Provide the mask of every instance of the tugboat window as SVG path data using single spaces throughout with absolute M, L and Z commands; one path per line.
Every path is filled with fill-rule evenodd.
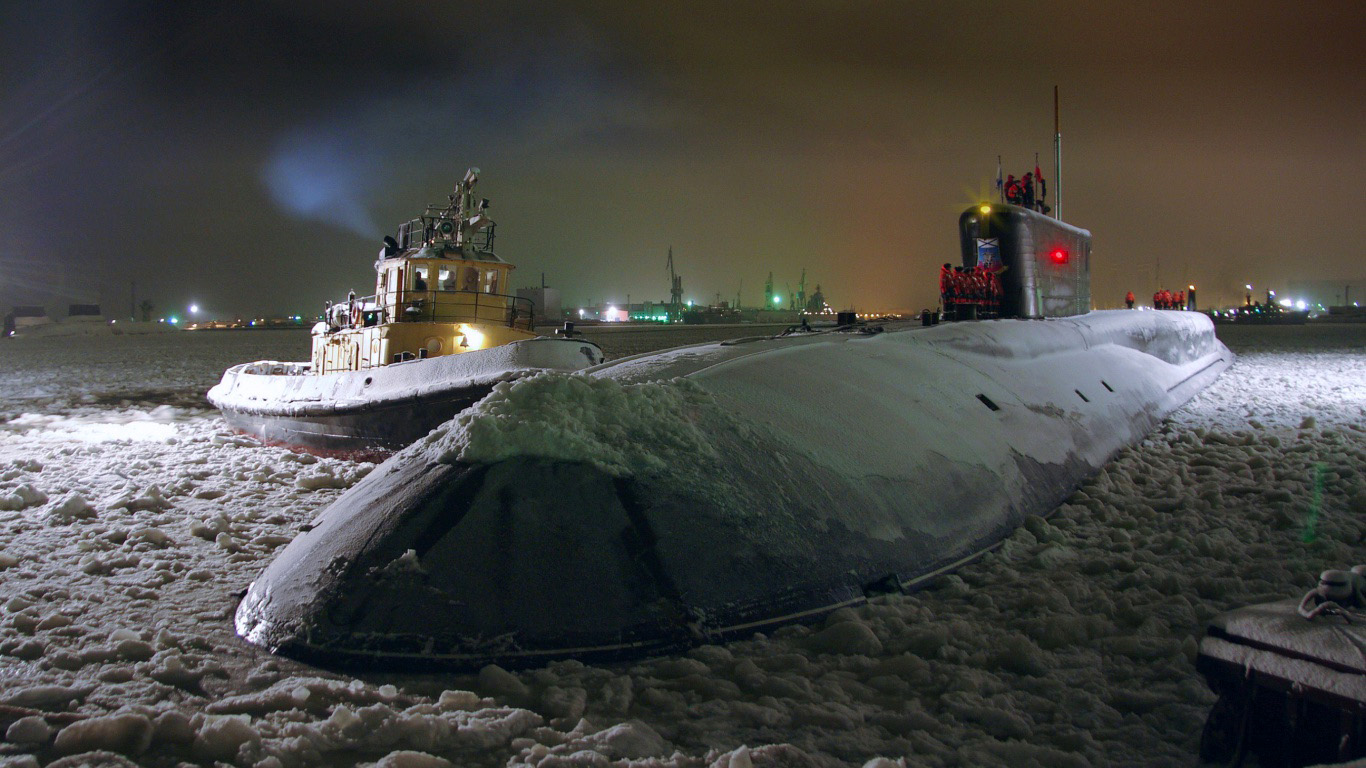
M 463 291 L 474 292 L 478 292 L 478 270 L 472 266 L 464 267 L 464 272 L 461 289 Z
M 488 270 L 486 274 L 485 293 L 494 294 L 498 293 L 498 270 Z
M 419 266 L 414 268 L 413 272 L 414 276 L 414 290 L 421 291 L 427 290 L 428 286 L 427 278 L 430 270 L 425 266 Z
M 439 283 L 440 290 L 447 291 L 451 291 L 456 289 L 454 274 L 449 269 L 441 268 L 438 273 Z

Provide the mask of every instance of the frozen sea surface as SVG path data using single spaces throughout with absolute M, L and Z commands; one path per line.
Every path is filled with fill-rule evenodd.
M 230 617 L 245 586 L 306 521 L 371 468 L 263 447 L 229 432 L 201 398 L 225 367 L 248 359 L 301 359 L 308 338 L 293 331 L 0 341 L 0 748 L 0 765 L 225 763 L 243 766 L 349 765 L 374 761 L 387 766 L 1157 766 L 1194 764 L 1199 732 L 1212 697 L 1190 663 L 1205 620 L 1230 606 L 1302 595 L 1322 569 L 1366 561 L 1366 325 L 1219 329 L 1239 358 L 1228 372 L 1137 447 L 1127 449 L 1047 520 L 1033 519 L 998 551 L 912 596 L 890 596 L 811 625 L 625 666 L 587 666 L 569 661 L 515 674 L 493 667 L 474 675 L 346 677 L 272 657 L 234 637 Z M 754 331 L 747 329 L 689 328 L 595 333 L 611 356 Z

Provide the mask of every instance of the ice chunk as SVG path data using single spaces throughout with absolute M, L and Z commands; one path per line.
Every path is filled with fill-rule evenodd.
M 190 718 L 183 713 L 172 710 L 160 714 L 154 722 L 154 740 L 159 743 L 188 744 L 192 743 L 196 735 L 196 730 Z
M 373 765 L 377 768 L 451 768 L 452 763 L 442 758 L 422 752 L 407 750 L 399 750 L 390 753 Z
M 193 755 L 202 760 L 233 761 L 243 745 L 260 743 L 261 737 L 246 715 L 207 715 L 195 738 L 192 747 Z
M 478 672 L 478 682 L 481 689 L 495 696 L 501 696 L 516 699 L 521 699 L 529 694 L 527 687 L 513 674 L 496 665 L 487 665 Z
M 165 548 L 172 544 L 170 537 L 162 530 L 152 527 L 140 527 L 129 533 L 126 542 L 130 545 L 145 543 L 157 548 Z
M 19 718 L 13 722 L 5 732 L 6 740 L 15 743 L 44 743 L 51 737 L 53 730 L 43 717 L 34 715 Z
M 478 695 L 470 691 L 446 690 L 439 695 L 438 706 L 444 711 L 464 711 L 476 709 L 484 702 Z
M 155 648 L 146 641 L 129 639 L 118 642 L 115 647 L 116 652 L 119 658 L 129 661 L 145 661 L 151 659 L 155 654 Z
M 857 621 L 845 621 L 835 623 L 809 638 L 808 644 L 812 651 L 844 655 L 878 655 L 884 646 L 871 629 L 864 623 Z
M 47 503 L 49 497 L 29 484 L 22 484 L 9 494 L 0 495 L 0 510 L 20 510 Z
M 137 632 L 131 629 L 125 627 L 114 630 L 107 639 L 112 643 L 117 643 L 130 640 L 141 640 L 142 636 Z
M 636 719 L 606 729 L 587 737 L 583 740 L 597 751 L 613 759 L 641 759 L 663 756 L 666 750 L 665 740 L 656 731 L 646 724 Z
M 58 733 L 55 743 L 56 750 L 63 754 L 73 754 L 98 750 L 106 750 L 126 755 L 139 755 L 151 744 L 153 729 L 151 720 L 142 714 L 124 713 L 90 718 L 75 722 L 65 727 Z
M 398 703 L 410 704 L 410 697 L 403 696 L 392 686 L 381 686 L 379 690 L 359 683 L 353 685 L 342 681 L 311 677 L 292 677 L 277 681 L 264 691 L 223 698 L 208 705 L 205 711 L 216 714 L 266 714 L 271 712 L 303 709 L 315 713 L 326 713 L 332 706 L 341 702 L 357 705 L 365 705 L 398 699 Z M 347 718 L 345 713 L 339 717 Z
M 112 508 L 123 508 L 130 511 L 147 510 L 161 510 L 169 508 L 171 504 L 157 485 L 150 485 L 139 493 L 126 492 L 118 498 L 107 505 Z
M 295 487 L 309 491 L 327 488 L 334 488 L 339 489 L 346 488 L 353 484 L 344 477 L 338 476 L 332 467 L 324 465 L 317 467 L 317 471 L 299 475 L 295 480 Z
M 230 526 L 229 522 L 225 516 L 219 514 L 210 519 L 193 523 L 189 529 L 192 536 L 212 541 L 221 533 L 228 531 Z
M 96 510 L 78 493 L 72 493 L 46 511 L 46 517 L 49 522 L 55 524 L 69 523 L 76 520 L 89 519 L 96 517 Z
M 38 709 L 55 709 L 65 707 L 88 696 L 97 686 L 90 684 L 83 684 L 76 686 L 48 685 L 38 685 L 18 689 L 6 694 L 0 694 L 0 704 Z

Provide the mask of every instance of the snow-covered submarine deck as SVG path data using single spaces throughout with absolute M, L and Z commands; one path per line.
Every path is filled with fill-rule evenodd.
M 254 582 L 236 614 L 239 634 L 280 653 L 327 666 L 472 667 L 490 663 L 525 666 L 557 658 L 616 658 L 645 655 L 809 618 L 907 585 L 991 547 L 1033 514 L 1047 514 L 1120 449 L 1137 441 L 1230 365 L 1233 355 L 1217 340 L 1209 319 L 1195 313 L 1117 311 L 1038 321 L 1008 320 L 865 332 L 819 333 L 698 345 L 614 361 L 579 374 L 539 376 L 499 386 L 488 398 L 387 461 L 321 513 Z

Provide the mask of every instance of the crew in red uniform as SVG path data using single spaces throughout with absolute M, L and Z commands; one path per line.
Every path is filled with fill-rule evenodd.
M 1135 297 L 1132 291 L 1127 291 L 1125 298 L 1125 302 L 1128 309 L 1133 309 L 1135 302 Z
M 1020 182 L 1011 173 L 1007 178 L 1004 189 L 1007 202 L 1013 205 L 1019 205 L 1023 203 L 1024 192 Z

